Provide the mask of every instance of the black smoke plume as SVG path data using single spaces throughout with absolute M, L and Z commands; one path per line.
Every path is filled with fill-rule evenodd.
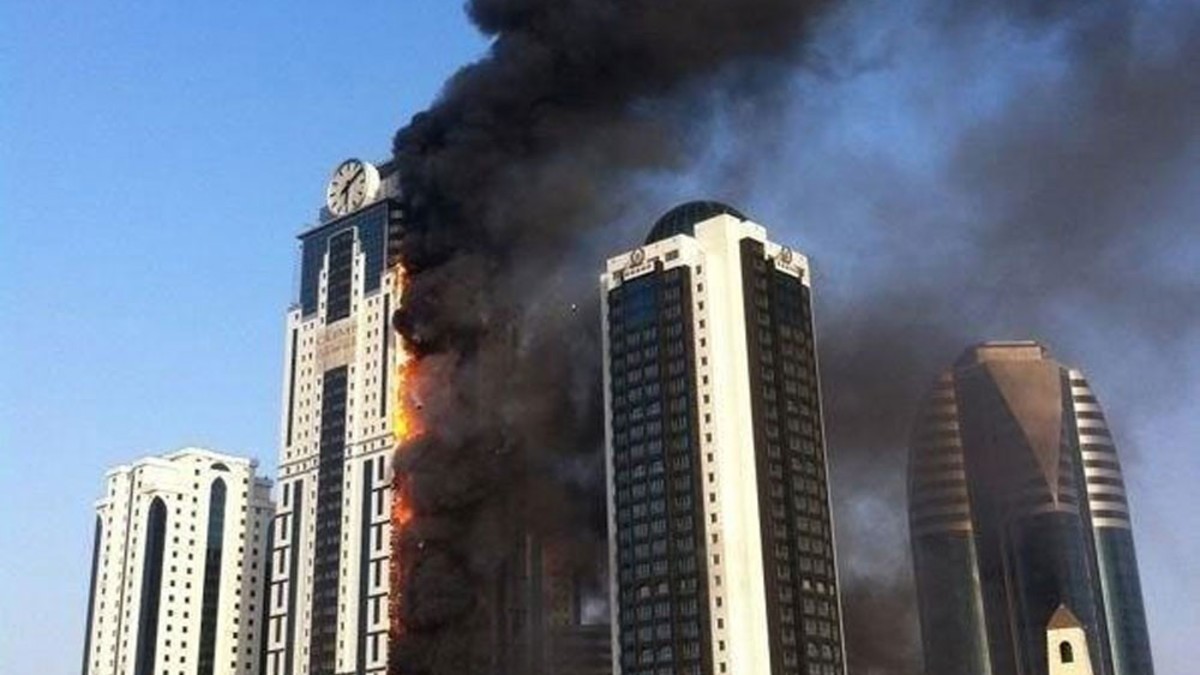
M 1127 468 L 1143 456 L 1128 435 L 1178 404 L 1200 324 L 1200 276 L 1188 267 L 1200 252 L 1200 15 L 1195 4 L 1115 2 L 899 3 L 861 3 L 844 9 L 839 28 L 822 35 L 817 50 L 831 69 L 826 77 L 802 77 L 783 124 L 745 142 L 754 147 L 788 146 L 780 131 L 802 140 L 753 166 L 744 201 L 762 203 L 762 220 L 813 254 L 817 286 L 819 343 L 837 510 L 851 669 L 856 675 L 914 672 L 920 667 L 904 505 L 907 435 L 919 397 L 965 346 L 988 339 L 1040 339 L 1062 361 L 1088 372 L 1114 425 Z M 822 139 L 840 116 L 859 114 L 865 107 L 887 121 L 898 108 L 919 122 L 894 134 L 918 133 L 921 142 L 902 142 L 887 134 L 851 150 Z M 901 103 L 858 89 L 868 79 L 886 83 Z M 851 104 L 826 104 L 857 96 L 865 97 Z M 919 163 L 905 153 L 926 154 Z M 777 176 L 805 176 L 789 183 Z
M 505 633 L 492 618 L 503 609 L 495 584 L 514 542 L 530 532 L 566 540 L 593 561 L 603 560 L 602 404 L 596 279 L 602 258 L 587 237 L 628 211 L 634 175 L 678 170 L 704 140 L 695 134 L 715 102 L 704 98 L 715 79 L 725 80 L 724 95 L 739 97 L 781 75 L 780 63 L 796 54 L 811 18 L 824 3 L 789 0 L 476 0 L 467 5 L 471 19 L 494 40 L 487 57 L 455 74 L 434 106 L 396 134 L 395 153 L 410 222 L 402 255 L 412 277 L 399 324 L 422 356 L 420 371 L 425 435 L 402 453 L 401 466 L 411 477 L 416 516 L 411 537 L 420 542 L 409 576 L 408 636 L 397 657 L 402 673 L 502 673 Z
M 466 5 L 472 20 L 494 40 L 486 57 L 453 76 L 436 103 L 397 134 L 394 149 L 409 214 L 403 256 L 412 276 L 399 324 L 422 355 L 419 386 L 425 435 L 400 455 L 416 500 L 406 642 L 397 659 L 406 674 L 502 672 L 495 655 L 495 578 L 515 540 L 530 532 L 564 540 L 581 560 L 603 557 L 602 415 L 596 277 L 605 256 L 639 241 L 650 221 L 692 184 L 705 196 L 727 198 L 770 227 L 776 240 L 797 241 L 816 262 L 819 334 L 838 516 L 851 673 L 919 672 L 904 520 L 904 448 L 911 412 L 928 382 L 967 342 L 996 337 L 1035 337 L 1090 345 L 1078 325 L 1107 326 L 1120 345 L 1146 346 L 1128 327 L 1139 324 L 1175 340 L 1195 329 L 1196 277 L 1167 278 L 1128 260 L 1160 251 L 1165 241 L 1197 249 L 1196 232 L 1162 213 L 1196 169 L 1200 87 L 1197 12 L 1185 3 L 1071 2 L 911 3 L 768 0 L 475 0 Z M 878 166 L 827 141 L 795 141 L 839 109 L 817 106 L 856 80 L 899 73 L 928 58 L 943 64 L 928 107 L 951 106 L 957 81 L 991 69 L 978 44 L 999 31 L 1022 44 L 1038 41 L 1062 72 L 1009 86 L 1009 96 L 980 110 L 959 111 L 929 184 L 897 161 Z M 864 207 L 849 217 L 836 199 Z

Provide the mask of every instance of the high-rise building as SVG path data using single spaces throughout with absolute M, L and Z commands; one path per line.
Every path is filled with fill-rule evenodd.
M 104 495 L 96 504 L 96 518 L 82 675 L 258 675 L 261 671 L 260 637 L 262 633 L 266 596 L 269 529 L 273 512 L 269 482 L 257 476 L 253 461 L 197 448 L 188 448 L 159 457 L 150 457 L 108 471 Z
M 555 675 L 548 671 L 547 656 L 549 631 L 561 623 L 568 623 L 574 597 L 570 577 L 558 573 L 553 549 L 541 538 L 523 532 L 512 539 L 498 559 L 498 565 L 484 576 L 488 581 L 481 584 L 483 591 L 475 600 L 474 612 L 478 615 L 473 636 L 464 630 L 455 636 L 462 641 L 458 646 L 478 653 L 479 659 L 463 667 L 472 672 L 485 672 L 489 675 Z M 406 669 L 398 666 L 390 675 L 403 675 Z
M 561 541 L 554 538 L 525 534 L 508 554 L 496 581 L 496 599 L 490 604 L 495 607 L 492 652 L 499 658 L 489 672 L 493 675 L 612 675 L 610 629 L 608 623 L 588 623 L 584 616 L 581 571 L 568 555 Z
M 613 675 L 611 647 L 611 626 L 605 622 L 594 624 L 578 624 L 553 628 L 549 636 L 548 675 Z
M 379 168 L 355 159 L 340 164 L 328 187 L 321 223 L 300 234 L 299 295 L 287 314 L 279 474 L 280 500 L 275 522 L 269 633 L 267 639 L 267 675 L 318 675 L 383 673 L 387 664 L 390 489 L 395 397 L 396 338 L 389 319 L 397 304 L 397 272 L 392 263 L 401 217 L 395 176 L 387 165 Z
M 914 427 L 909 472 L 910 527 L 927 675 L 1046 675 L 1046 627 L 1059 607 L 1064 605 L 1086 633 L 1090 664 L 1097 675 L 1151 675 L 1153 670 L 1124 482 L 1113 438 L 1097 400 L 1081 372 L 1058 363 L 1036 342 L 989 342 L 969 349 L 937 380 Z
M 610 258 L 602 276 L 613 668 L 622 675 L 708 675 L 715 674 L 829 675 L 845 673 L 842 625 L 813 324 L 810 267 L 804 255 L 768 240 L 765 229 L 727 205 L 696 201 L 676 207 L 656 222 L 643 246 Z

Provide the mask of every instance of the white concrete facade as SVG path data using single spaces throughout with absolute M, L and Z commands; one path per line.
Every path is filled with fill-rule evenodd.
M 772 673 L 771 647 L 760 508 L 760 487 L 755 462 L 755 437 L 743 277 L 741 244 L 747 239 L 761 243 L 772 268 L 811 286 L 808 258 L 768 239 L 764 226 L 723 213 L 695 224 L 694 235 L 678 234 L 609 258 L 600 280 L 605 295 L 625 282 L 645 274 L 682 267 L 690 268 L 695 389 L 698 394 L 699 453 L 703 490 L 703 533 L 708 555 L 706 562 L 712 672 L 755 675 Z M 608 472 L 610 607 L 618 608 L 617 535 L 612 427 L 606 423 L 606 465 Z M 603 303 L 606 419 L 612 421 L 608 300 Z M 801 579 L 805 591 L 818 592 L 837 608 L 837 633 L 842 633 L 840 598 L 834 585 Z M 614 615 L 612 643 L 613 673 L 623 673 L 618 618 Z
M 1047 654 L 1049 675 L 1093 675 L 1087 635 L 1080 623 L 1064 605 L 1052 617 L 1047 628 Z
M 268 530 L 273 512 L 269 480 L 257 477 L 254 461 L 198 448 L 187 448 L 159 457 L 148 457 L 107 472 L 104 496 L 96 502 L 97 528 L 83 672 L 87 675 L 254 675 L 260 674 L 260 647 L 267 566 Z M 201 668 L 204 635 L 210 635 L 208 667 Z M 213 546 L 220 550 L 219 562 L 209 566 Z M 224 526 L 210 529 L 211 518 Z M 159 526 L 151 527 L 152 511 Z M 224 500 L 214 498 L 223 488 Z
M 360 232 L 356 231 L 352 259 L 352 286 L 349 316 L 327 322 L 330 259 L 328 252 L 320 262 L 317 310 L 307 315 L 299 304 L 288 311 L 283 383 L 278 504 L 271 561 L 272 573 L 265 675 L 327 675 L 331 673 L 382 673 L 386 669 L 387 651 L 390 530 L 391 459 L 394 446 L 391 415 L 394 384 L 387 379 L 396 363 L 395 338 L 389 317 L 398 305 L 395 271 L 384 268 L 378 290 L 364 291 L 367 261 Z M 314 618 L 317 505 L 323 493 L 320 483 L 324 376 L 328 370 L 346 368 L 346 389 L 342 461 L 340 547 L 337 553 L 337 599 L 336 622 Z M 332 671 L 312 667 L 314 625 L 336 631 L 336 664 Z M 383 195 L 395 191 L 394 176 L 384 176 Z M 336 230 L 355 217 L 351 213 L 340 221 L 324 224 Z

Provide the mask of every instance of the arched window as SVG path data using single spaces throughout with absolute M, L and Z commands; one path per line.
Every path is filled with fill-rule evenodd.
M 199 675 L 212 675 L 215 667 L 215 645 L 220 594 L 221 570 L 226 499 L 226 487 L 223 479 L 219 478 L 213 482 L 210 491 L 204 582 L 202 603 L 198 671 Z
M 1062 641 L 1059 646 L 1060 656 L 1060 662 L 1064 664 L 1073 663 L 1074 661 L 1073 647 L 1068 641 Z
M 138 634 L 134 675 L 150 675 L 155 669 L 157 635 L 166 531 L 167 510 L 162 499 L 155 497 L 149 508 L 146 531 L 146 543 L 143 564 L 140 607 L 138 621 Z

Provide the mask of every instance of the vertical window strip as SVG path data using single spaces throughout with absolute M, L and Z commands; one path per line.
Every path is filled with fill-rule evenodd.
M 210 488 L 209 508 L 205 560 L 205 572 L 203 586 L 198 668 L 198 675 L 212 675 L 214 671 L 217 621 L 220 601 L 221 572 L 226 496 L 226 487 L 223 478 L 217 478 Z
M 85 628 L 85 642 L 83 652 L 82 675 L 88 675 L 89 669 L 91 643 L 93 628 L 97 573 L 99 561 L 100 543 L 102 536 L 102 523 L 99 514 L 95 522 L 93 551 L 89 590 L 89 597 Z
M 302 552 L 300 543 L 303 508 L 304 484 L 303 479 L 298 479 L 292 485 L 292 513 L 290 517 L 291 530 L 288 540 L 289 569 L 288 573 L 287 632 L 284 638 L 285 648 L 285 673 L 293 673 L 293 664 L 298 641 L 298 632 L 296 624 L 296 617 L 299 609 L 297 605 L 298 571 L 299 558 Z
M 295 388 L 297 364 L 298 358 L 297 354 L 298 348 L 298 330 L 293 328 L 291 336 L 291 343 L 289 373 L 288 398 L 288 410 L 286 424 L 286 446 L 292 446 L 294 419 L 295 399 Z
M 134 675 L 152 675 L 155 671 L 155 664 L 162 578 L 162 567 L 164 556 L 166 533 L 166 507 L 162 499 L 155 497 L 148 511 L 146 534 L 145 554 L 143 560 L 140 609 L 138 615 L 137 655 L 135 660 Z

